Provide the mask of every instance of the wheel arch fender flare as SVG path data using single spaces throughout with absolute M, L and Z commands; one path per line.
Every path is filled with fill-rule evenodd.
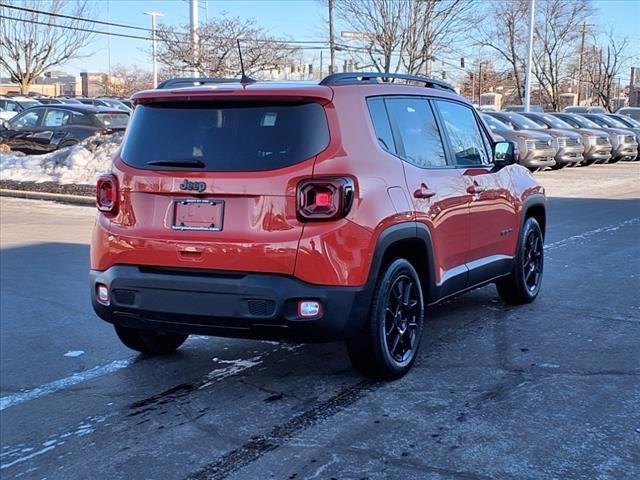
M 537 211 L 542 212 L 543 216 L 542 222 L 539 222 L 542 231 L 543 239 L 546 235 L 546 225 L 547 221 L 546 214 L 546 199 L 544 195 L 540 193 L 533 194 L 524 199 L 522 206 L 520 218 L 520 227 L 519 232 L 521 232 L 526 220 L 530 215 L 527 214 L 533 209 Z
M 384 229 L 377 238 L 375 249 L 367 281 L 368 289 L 372 291 L 383 267 L 383 263 L 385 256 L 394 246 L 409 241 L 420 243 L 426 260 L 426 265 L 416 269 L 422 278 L 426 279 L 427 285 L 423 286 L 428 293 L 427 297 L 434 295 L 435 279 L 435 266 L 432 236 L 427 225 L 414 221 L 409 221 L 395 224 Z

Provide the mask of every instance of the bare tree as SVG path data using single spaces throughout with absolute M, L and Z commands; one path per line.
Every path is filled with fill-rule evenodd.
M 479 34 L 478 45 L 489 48 L 499 59 L 505 62 L 510 71 L 514 86 L 515 99 L 519 105 L 523 103 L 525 78 L 524 78 L 527 37 L 528 0 L 499 0 L 487 4 L 489 8 L 483 13 L 486 17 L 499 19 L 499 21 L 491 22 L 479 22 L 477 26 Z
M 559 0 L 545 0 L 539 3 L 540 8 L 536 14 L 536 21 L 534 47 L 534 65 L 533 72 L 540 85 L 542 91 L 546 93 L 549 102 L 554 110 L 560 109 L 560 100 L 561 86 L 573 72 L 567 60 L 577 55 L 580 36 L 580 26 L 588 17 L 591 13 L 591 4 L 587 1 Z
M 601 105 L 611 111 L 613 106 L 611 101 L 614 96 L 616 80 L 627 66 L 628 61 L 631 57 L 627 56 L 629 51 L 630 43 L 628 37 L 617 39 L 611 30 L 605 34 L 603 38 L 593 37 L 593 46 L 584 54 L 584 69 L 587 78 L 586 82 L 592 87 L 592 91 Z
M 90 11 L 86 0 L 66 1 L 61 0 L 37 1 L 17 1 L 5 0 L 0 7 L 0 14 L 3 18 L 0 22 L 0 64 L 19 85 L 22 94 L 28 93 L 31 84 L 47 70 L 60 66 L 74 59 L 82 58 L 82 49 L 88 45 L 94 37 L 91 23 L 80 19 L 47 15 L 27 10 L 45 10 L 50 13 L 67 15 L 71 17 L 91 17 Z M 10 8 L 17 7 L 25 10 Z
M 351 49 L 363 53 L 376 67 L 379 71 L 396 72 L 402 68 L 410 74 L 424 73 L 431 75 L 431 62 L 439 55 L 451 47 L 473 20 L 471 13 L 476 4 L 475 0 L 336 0 L 336 9 L 341 19 L 356 31 L 357 45 Z
M 194 68 L 203 75 L 226 77 L 238 76 L 241 71 L 236 40 L 240 38 L 246 75 L 256 75 L 263 71 L 283 66 L 289 64 L 299 50 L 286 42 L 270 36 L 251 19 L 247 20 L 224 14 L 200 26 L 198 30 L 198 57 L 194 58 L 192 46 L 189 37 L 182 33 L 187 27 L 181 30 L 168 26 L 163 26 L 158 29 L 158 57 L 160 62 L 174 72 L 190 70 Z
M 141 68 L 136 65 L 132 66 L 126 66 L 121 64 L 117 64 L 111 68 L 111 76 L 104 74 L 99 84 L 103 90 L 105 95 L 121 97 L 128 97 L 138 91 L 153 88 L 153 77 L 152 72 Z M 160 81 L 170 77 L 164 72 L 160 72 Z

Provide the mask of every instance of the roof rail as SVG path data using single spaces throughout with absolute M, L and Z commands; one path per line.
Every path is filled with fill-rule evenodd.
M 456 93 L 453 86 L 445 82 L 417 75 L 377 72 L 345 72 L 332 74 L 326 77 L 320 81 L 320 85 L 326 85 L 330 86 L 356 84 L 361 83 L 381 83 L 377 80 L 392 79 L 400 79 L 422 83 L 429 88 L 438 88 Z
M 241 79 L 229 78 L 203 77 L 179 77 L 177 78 L 169 79 L 162 82 L 155 88 L 160 89 L 190 87 L 209 84 L 234 83 L 239 83 Z

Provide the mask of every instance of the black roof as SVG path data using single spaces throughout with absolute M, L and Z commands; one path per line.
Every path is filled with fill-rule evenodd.
M 119 113 L 128 114 L 125 111 L 114 108 L 100 107 L 96 107 L 92 105 L 78 104 L 51 104 L 47 105 L 36 105 L 29 108 L 28 110 L 40 109 L 47 108 L 51 109 L 52 108 L 86 114 L 105 113 Z

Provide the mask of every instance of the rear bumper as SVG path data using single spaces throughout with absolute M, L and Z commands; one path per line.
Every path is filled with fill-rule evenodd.
M 91 297 L 94 310 L 105 321 L 135 328 L 195 334 L 247 338 L 274 339 L 286 339 L 309 342 L 341 339 L 357 334 L 361 329 L 371 301 L 369 289 L 365 287 L 343 287 L 311 285 L 289 276 L 273 274 L 245 274 L 241 273 L 166 269 L 118 265 L 103 271 L 91 270 L 90 275 Z M 299 319 L 297 309 L 299 300 L 316 300 L 322 303 L 322 311 L 319 317 L 311 319 Z M 107 285 L 110 295 L 110 305 L 98 302 L 95 293 L 97 283 Z

